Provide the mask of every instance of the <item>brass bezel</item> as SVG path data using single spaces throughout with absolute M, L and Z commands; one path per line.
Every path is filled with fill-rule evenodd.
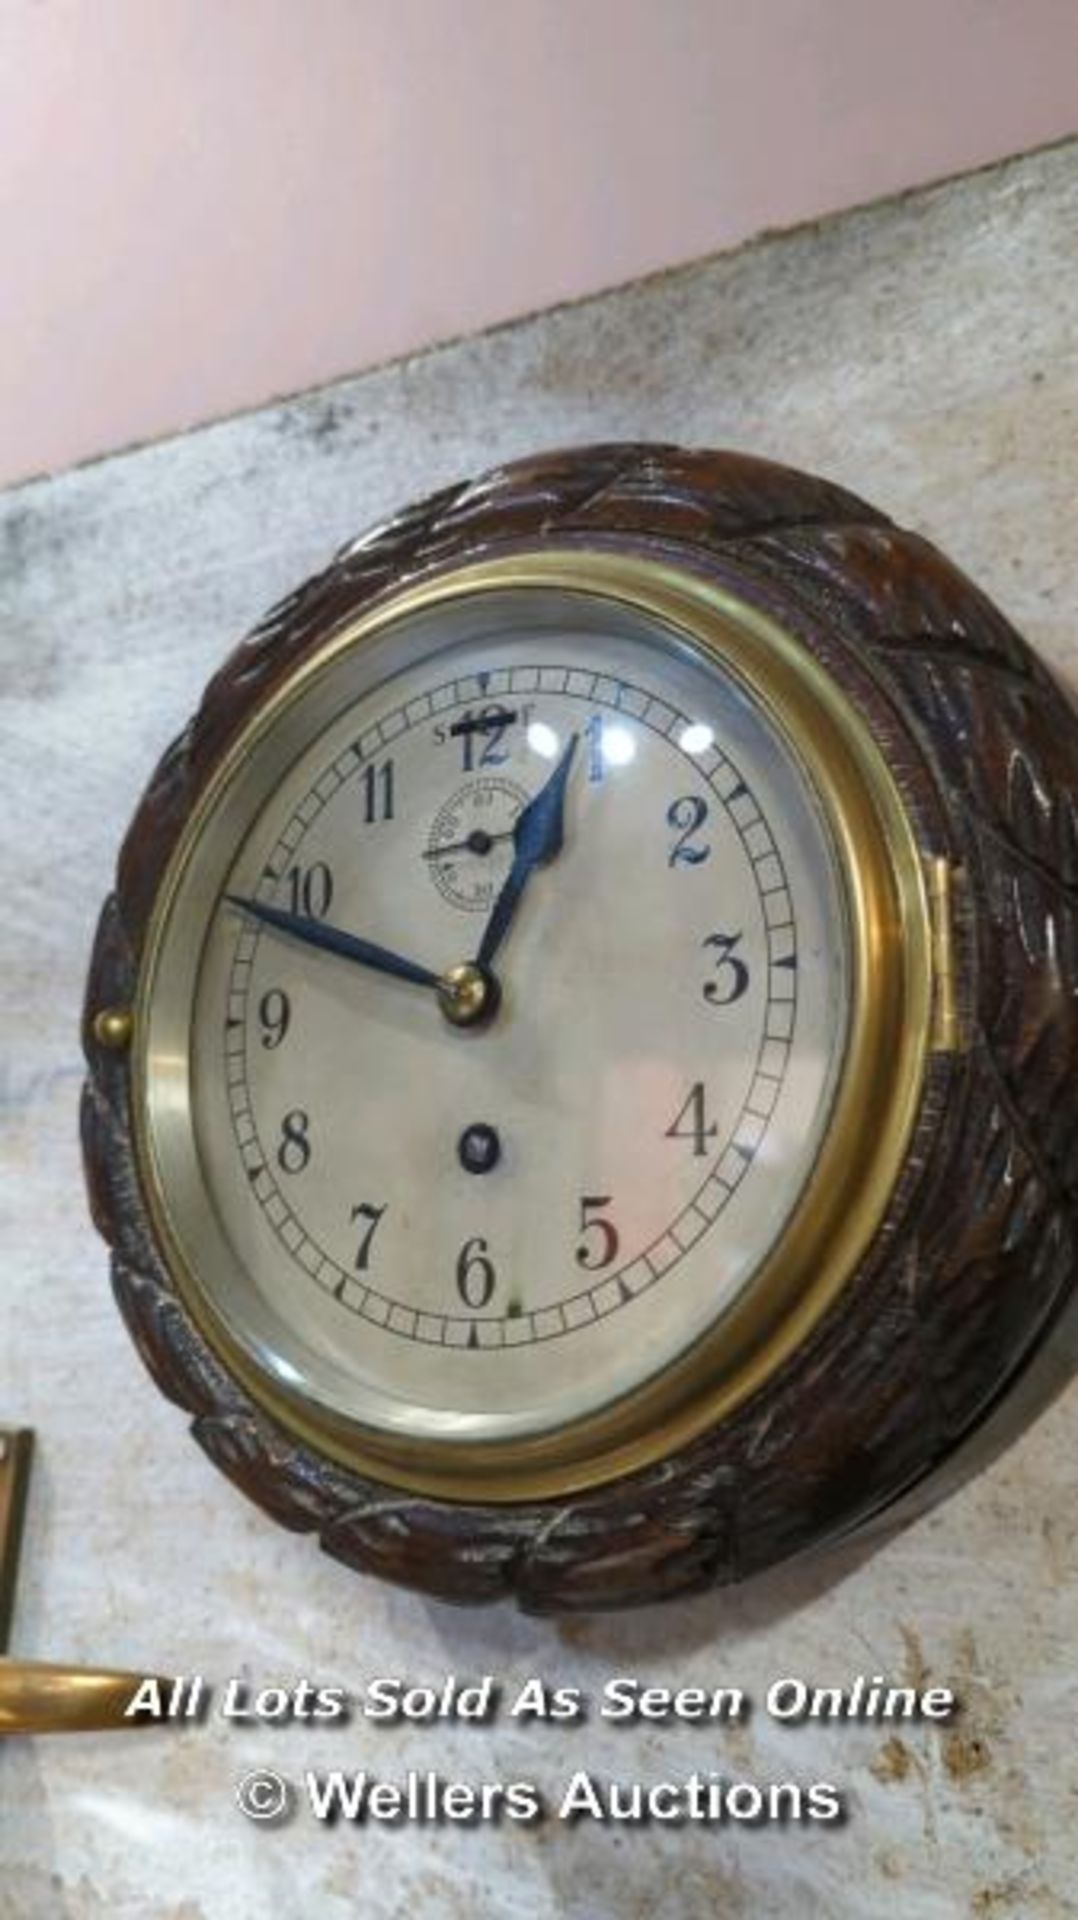
M 255 1400 L 295 1437 L 349 1468 L 393 1486 L 446 1499 L 503 1502 L 558 1496 L 601 1484 L 665 1457 L 732 1412 L 794 1352 L 849 1282 L 882 1219 L 909 1147 L 931 1044 L 934 994 L 932 930 L 924 871 L 913 829 L 885 757 L 850 698 L 801 641 L 754 607 L 690 571 L 641 555 L 549 545 L 538 550 L 458 565 L 405 590 L 341 625 L 250 716 L 194 807 L 159 886 L 143 948 L 135 1007 L 132 1067 L 133 1128 L 138 1171 L 159 1246 L 189 1315 L 212 1349 Z M 291 703 L 342 655 L 419 611 L 494 591 L 552 589 L 626 607 L 664 623 L 733 672 L 785 736 L 800 760 L 830 826 L 849 907 L 852 1000 L 845 1056 L 820 1154 L 785 1228 L 743 1296 L 689 1353 L 606 1408 L 545 1434 L 492 1443 L 417 1441 L 350 1423 L 268 1378 L 229 1333 L 186 1265 L 172 1217 L 161 1143 L 191 1132 L 190 1107 L 175 1097 L 176 1046 L 190 1025 L 184 1009 L 163 1008 L 154 990 L 171 914 L 193 848 L 245 758 Z M 170 1047 L 173 1078 L 161 1074 Z

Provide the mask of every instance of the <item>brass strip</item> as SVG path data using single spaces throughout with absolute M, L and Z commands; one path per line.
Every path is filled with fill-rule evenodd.
M 130 1731 L 158 1723 L 163 1716 L 148 1712 L 127 1717 L 133 1697 L 148 1676 L 129 1672 L 0 1659 L 0 1736 L 8 1735 L 121 1730 Z M 156 1684 L 170 1690 L 174 1682 L 162 1679 Z
M 930 1042 L 933 1052 L 958 1052 L 964 1050 L 958 1007 L 954 942 L 955 895 L 964 875 L 961 869 L 954 869 L 944 856 L 930 856 L 926 863 L 927 894 L 931 924 L 932 963 L 935 988 Z
M 0 1654 L 9 1643 L 34 1435 L 27 1429 L 0 1429 Z

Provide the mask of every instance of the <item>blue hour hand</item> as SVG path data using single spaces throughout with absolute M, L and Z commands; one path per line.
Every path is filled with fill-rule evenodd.
M 476 967 L 489 970 L 511 924 L 528 879 L 536 867 L 548 864 L 561 851 L 564 835 L 564 803 L 566 786 L 579 735 L 574 732 L 549 778 L 517 817 L 513 829 L 514 858 L 510 872 L 494 904 L 476 959 Z

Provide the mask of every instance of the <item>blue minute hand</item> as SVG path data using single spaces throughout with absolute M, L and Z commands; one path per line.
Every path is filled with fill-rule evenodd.
M 489 969 L 508 931 L 528 879 L 535 867 L 547 864 L 560 852 L 563 842 L 565 788 L 579 736 L 574 732 L 549 778 L 520 813 L 513 828 L 514 857 L 510 872 L 494 904 L 476 959 L 478 968 Z
M 231 905 L 255 919 L 308 945 L 351 960 L 372 969 L 421 986 L 440 988 L 443 980 L 436 973 L 389 950 L 313 918 L 292 913 L 252 899 L 227 894 L 223 897 Z

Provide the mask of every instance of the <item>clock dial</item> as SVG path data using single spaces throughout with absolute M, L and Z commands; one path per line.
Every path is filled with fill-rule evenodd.
M 614 1403 L 676 1361 L 742 1303 L 792 1215 L 821 1147 L 851 1021 L 851 956 L 844 883 L 830 825 L 795 747 L 737 672 L 656 619 L 597 597 L 519 591 L 425 612 L 360 647 L 342 649 L 249 748 L 240 777 L 202 829 L 207 854 L 184 931 L 199 956 L 191 971 L 190 1110 L 214 1258 L 199 1258 L 200 1282 L 231 1337 L 288 1391 L 365 1428 L 456 1443 L 543 1435 Z M 447 974 L 482 959 L 477 1019 L 452 1020 Z

